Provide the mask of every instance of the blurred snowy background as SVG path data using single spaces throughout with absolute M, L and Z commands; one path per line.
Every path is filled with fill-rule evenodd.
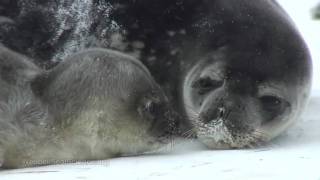
M 302 1 L 294 0 L 278 0 L 278 1 L 288 13 L 294 21 L 300 31 L 304 37 L 309 47 L 312 54 L 314 70 L 313 90 L 320 92 L 320 18 L 316 22 L 312 17 L 312 11 L 320 2 L 319 0 L 306 0 Z
M 314 76 L 312 94 L 309 105 L 300 122 L 287 133 L 275 141 L 268 147 L 259 149 L 245 150 L 211 151 L 206 149 L 200 144 L 196 142 L 192 143 L 183 143 L 175 147 L 175 153 L 160 155 L 120 158 L 86 164 L 61 165 L 45 167 L 5 171 L 0 171 L 0 180 L 44 180 L 58 179 L 77 180 L 127 179 L 134 180 L 159 179 L 174 180 L 178 179 L 191 180 L 197 179 L 238 180 L 308 180 L 320 180 L 320 119 L 318 112 L 320 109 L 320 18 L 317 22 L 311 19 L 311 9 L 315 7 L 320 0 L 278 0 L 281 5 L 285 8 L 294 21 L 307 42 L 312 53 L 314 68 Z

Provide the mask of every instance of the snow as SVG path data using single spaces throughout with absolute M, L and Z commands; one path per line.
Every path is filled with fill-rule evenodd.
M 62 52 L 57 53 L 55 57 L 52 59 L 56 60 L 59 59 L 63 59 L 73 52 L 77 51 L 78 49 L 76 48 L 82 48 L 82 46 L 85 46 L 80 42 L 85 42 L 85 37 L 87 37 L 92 20 L 88 17 L 90 17 L 89 14 L 91 10 L 92 4 L 92 0 L 77 0 L 72 3 L 70 7 L 69 6 L 65 6 L 66 2 L 62 0 L 60 5 L 58 9 L 57 16 L 58 22 L 60 22 L 60 27 L 58 28 L 57 39 L 62 35 L 64 31 L 72 28 L 71 22 L 77 22 L 74 24 L 76 24 L 72 33 L 71 34 L 72 37 L 69 39 L 62 49 Z
M 311 19 L 312 10 L 320 1 L 320 0 L 306 0 L 302 1 L 294 0 L 278 0 L 278 1 L 288 13 L 294 21 L 302 34 L 310 49 L 313 60 L 314 71 L 313 76 L 313 90 L 320 90 L 320 20 L 316 21 Z
M 230 179 L 245 180 L 255 179 L 264 180 L 283 180 L 287 179 L 294 180 L 320 180 L 319 163 L 320 165 L 320 120 L 317 113 L 320 107 L 320 44 L 320 21 L 311 21 L 309 15 L 310 8 L 316 4 L 316 0 L 295 1 L 289 0 L 279 0 L 288 12 L 293 18 L 301 32 L 304 36 L 311 50 L 314 61 L 314 84 L 311 98 L 308 106 L 299 123 L 298 123 L 282 136 L 263 148 L 242 150 L 208 150 L 204 146 L 197 142 L 182 142 L 174 147 L 171 153 L 129 157 L 116 158 L 108 160 L 67 165 L 59 165 L 25 169 L 0 171 L 0 180 L 24 180 L 28 179 L 37 180 L 47 180 L 62 179 L 75 180 L 88 179 L 92 180 L 109 179 L 126 179 L 135 180 L 158 179 L 164 179 L 168 180 L 173 179 L 213 179 L 226 180 Z

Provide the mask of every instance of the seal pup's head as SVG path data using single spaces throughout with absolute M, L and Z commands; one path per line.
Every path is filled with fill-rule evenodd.
M 256 0 L 256 1 L 244 0 L 240 2 L 233 0 L 217 1 L 208 2 L 213 10 L 199 15 L 199 19 L 196 24 L 206 21 L 204 26 L 193 28 L 197 39 L 193 41 L 193 50 L 184 58 L 192 64 L 186 71 L 186 75 L 182 83 L 183 103 L 186 113 L 191 120 L 199 139 L 211 148 L 236 148 L 253 147 L 270 140 L 277 136 L 297 120 L 306 103 L 310 87 L 311 71 L 311 61 L 308 49 L 292 22 L 278 5 L 271 1 Z M 214 8 L 223 9 L 215 12 Z
M 123 53 L 111 50 L 98 48 L 92 48 L 73 54 L 48 73 L 47 77 L 40 79 L 45 84 L 35 88 L 44 101 L 49 104 L 50 110 L 56 120 L 58 127 L 69 128 L 67 137 L 71 137 L 80 142 L 82 141 L 82 145 L 88 147 L 95 147 L 93 151 L 99 154 L 109 151 L 115 154 L 135 154 L 151 150 L 168 143 L 178 133 L 178 115 L 173 111 L 167 98 L 160 87 L 155 81 L 144 65 L 136 59 Z

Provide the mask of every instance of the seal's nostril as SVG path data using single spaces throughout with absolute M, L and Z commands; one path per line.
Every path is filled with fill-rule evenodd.
M 212 109 L 205 112 L 201 114 L 202 120 L 205 124 L 218 121 L 218 120 L 225 119 L 228 114 L 228 113 L 225 107 L 219 107 L 214 110 L 212 110 Z
M 218 108 L 218 112 L 219 116 L 218 114 L 219 119 L 224 117 L 225 113 L 225 108 L 224 107 L 220 107 Z

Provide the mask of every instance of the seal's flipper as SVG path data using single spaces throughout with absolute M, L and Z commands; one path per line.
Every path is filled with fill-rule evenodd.
M 49 130 L 51 120 L 46 107 L 34 94 L 31 88 L 31 84 L 35 77 L 41 74 L 42 70 L 32 63 L 31 59 L 30 59 L 7 48 L 0 44 L 0 156 L 5 159 L 3 163 L 5 167 L 13 167 L 22 166 L 16 159 L 26 156 L 26 149 L 32 149 L 35 145 L 40 143 L 43 138 L 47 137 L 46 134 Z
M 0 67 L 1 81 L 4 81 L 9 84 L 14 85 L 21 85 L 28 82 L 32 81 L 36 76 L 42 73 L 42 70 L 39 68 L 34 64 L 33 64 L 32 60 L 27 57 L 13 51 L 0 44 Z

